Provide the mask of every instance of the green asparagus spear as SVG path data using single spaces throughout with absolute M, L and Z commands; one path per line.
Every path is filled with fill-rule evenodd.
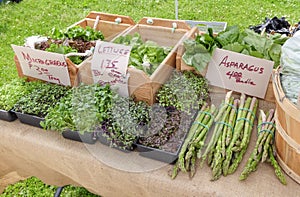
M 281 169 L 276 160 L 273 154 L 272 146 L 270 146 L 269 149 L 269 153 L 271 165 L 274 167 L 276 176 L 277 176 L 281 183 L 285 185 L 287 184 L 286 181 L 285 177 L 282 171 L 281 170 Z

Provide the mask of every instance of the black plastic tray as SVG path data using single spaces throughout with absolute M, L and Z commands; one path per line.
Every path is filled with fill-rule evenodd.
M 90 144 L 94 144 L 97 140 L 98 136 L 93 132 L 85 132 L 84 134 L 80 134 L 78 131 L 66 130 L 62 132 L 62 135 L 64 138 L 76 141 Z
M 182 144 L 181 144 L 179 149 L 174 153 L 169 152 L 155 148 L 150 147 L 142 145 L 142 144 L 137 143 L 136 145 L 136 149 L 139 153 L 139 155 L 145 157 L 160 161 L 167 163 L 173 164 L 178 158 L 179 153 L 181 149 Z
M 99 131 L 98 135 L 98 139 L 102 145 L 103 144 L 109 146 L 111 145 L 110 141 L 108 140 L 106 136 L 102 135 Z M 112 148 L 119 150 L 126 153 L 129 153 L 134 150 L 134 146 L 130 147 L 126 147 L 125 149 L 117 146 L 113 146 Z
M 1 120 L 10 121 L 8 122 L 16 120 L 17 118 L 16 114 L 13 112 L 9 110 L 9 111 L 4 110 L 0 110 L 0 118 Z
M 188 132 L 185 132 L 182 138 L 182 141 L 179 145 L 179 147 L 176 152 L 170 152 L 156 148 L 154 148 L 140 144 L 139 142 L 138 144 L 138 139 L 135 145 L 136 147 L 136 149 L 139 153 L 139 155 L 145 157 L 160 161 L 171 164 L 175 163 L 178 158 L 180 152 L 184 142 L 188 134 Z
M 27 124 L 33 126 L 41 128 L 43 127 L 39 123 L 45 119 L 34 115 L 25 114 L 20 112 L 18 112 L 14 111 L 14 112 L 17 116 L 21 123 Z

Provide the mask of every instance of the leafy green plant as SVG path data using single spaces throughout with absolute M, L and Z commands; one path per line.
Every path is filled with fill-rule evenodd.
M 14 111 L 19 112 L 26 114 L 33 115 L 44 118 L 47 114 L 50 108 L 54 106 L 59 100 L 60 98 L 64 96 L 69 87 L 59 85 L 55 84 L 40 82 L 36 82 L 31 84 L 33 89 L 30 93 L 23 96 L 13 107 Z
M 81 84 L 80 86 L 72 88 L 67 92 L 65 97 L 62 97 L 58 103 L 51 109 L 45 118 L 41 125 L 44 129 L 55 130 L 61 132 L 67 129 L 78 131 L 82 134 L 85 132 L 94 132 L 96 128 L 103 120 L 107 119 L 107 112 L 110 107 L 112 94 L 109 85 L 103 86 L 97 84 L 87 85 Z
M 172 106 L 179 110 L 181 110 L 185 112 L 190 113 L 194 110 L 199 110 L 205 101 L 209 98 L 208 83 L 206 79 L 202 76 L 194 73 L 190 71 L 186 71 L 182 73 L 178 72 L 179 71 L 174 71 L 170 78 L 166 83 L 162 85 L 157 94 L 157 100 L 160 105 L 165 107 L 168 106 Z
M 66 39 L 66 38 L 75 40 L 78 39 L 85 41 L 100 40 L 104 40 L 104 37 L 101 31 L 95 30 L 89 26 L 87 26 L 84 28 L 80 26 L 74 26 L 70 28 L 69 28 L 66 30 L 65 31 L 57 29 L 58 28 L 53 28 L 50 37 L 54 39 Z
M 17 101 L 25 95 L 29 93 L 32 89 L 31 87 L 30 89 L 30 83 L 27 83 L 25 78 L 16 78 L 0 87 L 0 109 L 8 111 L 12 109 L 15 103 L 17 103 Z
M 15 196 L 13 197 L 36 196 L 36 197 L 43 196 L 54 196 L 55 191 L 58 187 L 50 185 L 48 185 L 42 182 L 42 181 L 35 177 L 31 177 L 24 180 L 20 181 L 5 188 L 5 189 L 1 195 L 0 193 L 0 197 L 10 197 Z M 64 187 L 62 191 L 60 196 L 62 197 L 75 196 L 94 197 L 98 197 L 99 196 L 89 192 L 89 191 L 82 187 L 77 187 L 70 185 Z
M 61 44 L 51 43 L 49 48 L 46 49 L 46 51 L 51 52 L 63 54 L 67 54 L 72 52 L 76 53 L 78 52 L 77 50 L 72 48 L 73 47 L 63 45 Z M 80 64 L 83 60 L 82 61 L 81 57 L 77 56 L 70 56 L 69 59 L 75 64 Z
M 108 112 L 108 118 L 104 121 L 103 121 L 101 126 L 98 130 L 100 135 L 106 138 L 112 147 L 118 147 L 124 149 L 131 149 L 133 144 L 136 140 L 138 135 L 145 132 L 145 129 L 147 129 L 147 125 L 150 120 L 150 107 L 146 103 L 142 101 L 138 102 L 134 102 L 133 98 L 126 98 L 116 94 L 112 98 L 111 108 Z
M 128 45 L 132 46 L 128 65 L 136 67 L 138 69 L 142 70 L 149 75 L 151 75 L 165 58 L 167 57 L 172 48 L 170 47 L 164 47 L 160 46 L 155 42 L 148 40 L 144 42 L 143 41 L 140 34 L 136 32 L 133 36 L 128 34 L 124 36 L 119 36 L 116 40 L 115 38 L 114 43 Z
M 268 60 L 274 61 L 274 69 L 280 64 L 281 48 L 285 41 L 289 38 L 278 33 L 273 35 L 269 34 L 265 34 L 261 35 L 256 33 L 252 30 L 248 29 L 241 31 L 239 27 L 235 25 L 229 27 L 225 30 L 221 32 L 216 36 L 214 36 L 211 28 L 208 28 L 208 32 L 204 34 L 198 34 L 194 40 L 185 40 L 184 44 L 186 51 L 182 57 L 183 61 L 188 65 L 193 66 L 197 71 L 202 72 L 209 62 L 214 49 L 219 48 L 256 57 L 261 58 Z

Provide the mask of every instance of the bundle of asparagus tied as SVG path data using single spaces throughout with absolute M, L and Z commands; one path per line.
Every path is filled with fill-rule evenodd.
M 225 101 L 220 105 L 220 109 L 215 119 L 215 127 L 211 138 L 204 153 L 201 158 L 201 167 L 207 158 L 208 165 L 212 168 L 212 180 L 217 180 L 222 175 L 226 176 L 235 172 L 243 157 L 247 149 L 249 143 L 252 130 L 255 118 L 256 111 L 258 106 L 258 102 L 257 98 L 253 97 L 248 97 L 246 98 L 245 94 L 241 94 L 240 99 L 235 99 L 231 96 L 232 92 L 228 92 L 225 98 Z
M 181 149 L 177 162 L 174 166 L 171 176 L 172 180 L 176 177 L 179 171 L 189 172 L 190 177 L 193 177 L 196 171 L 196 161 L 197 157 L 200 158 L 201 153 L 201 149 L 203 148 L 208 132 L 214 121 L 214 118 L 217 113 L 217 108 L 213 104 L 209 106 L 206 102 L 200 110 L 197 115 L 192 125 Z
M 275 151 L 274 144 L 274 134 L 275 130 L 274 109 L 270 109 L 267 114 L 262 110 L 260 110 L 260 114 L 258 120 L 258 125 L 257 127 L 258 135 L 255 147 L 254 148 L 239 178 L 240 180 L 244 180 L 248 177 L 250 173 L 256 170 L 259 163 L 261 160 L 261 163 L 265 162 L 268 158 L 272 166 L 274 167 L 276 175 L 282 184 L 286 185 L 286 181 L 285 177 L 280 168 L 276 160 L 274 155 Z

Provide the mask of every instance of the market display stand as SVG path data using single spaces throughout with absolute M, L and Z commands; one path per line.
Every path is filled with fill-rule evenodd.
M 243 160 L 237 171 L 232 175 L 226 177 L 222 177 L 218 180 L 214 182 L 210 181 L 211 175 L 211 171 L 209 167 L 205 165 L 202 169 L 198 168 L 194 178 L 190 179 L 188 174 L 180 172 L 174 181 L 169 177 L 168 172 L 174 166 L 139 156 L 137 152 L 125 153 L 98 143 L 91 145 L 65 139 L 59 133 L 52 131 L 45 131 L 39 128 L 23 124 L 17 120 L 13 122 L 0 121 L 0 183 L 0 193 L 9 184 L 34 175 L 47 184 L 62 186 L 71 184 L 84 187 L 94 193 L 103 196 L 158 196 L 201 196 L 300 196 L 300 185 L 286 175 L 287 185 L 285 186 L 280 183 L 276 177 L 272 166 L 267 163 L 260 164 L 257 171 L 252 173 L 245 181 L 239 181 L 238 178 L 247 159 L 255 144 L 256 133 L 252 131 L 251 141 Z M 9 175 L 13 175 L 9 183 Z

